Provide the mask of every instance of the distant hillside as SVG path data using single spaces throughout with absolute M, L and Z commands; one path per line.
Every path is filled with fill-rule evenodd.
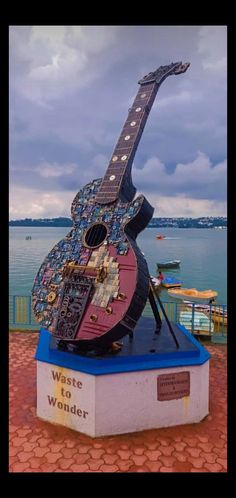
M 163 227 L 184 228 L 227 228 L 227 217 L 211 217 L 189 218 L 183 218 L 153 218 L 147 227 L 165 228 Z M 37 219 L 27 218 L 20 220 L 11 220 L 9 223 L 10 226 L 33 227 L 69 227 L 73 226 L 72 218 L 62 217 L 56 218 L 41 218 Z
M 46 218 L 42 219 L 42 218 L 37 219 L 27 218 L 20 220 L 11 220 L 9 223 L 10 226 L 19 226 L 26 227 L 30 226 L 57 227 L 67 227 L 67 226 L 71 227 L 73 224 L 71 218 L 63 217 L 60 217 L 56 218 Z

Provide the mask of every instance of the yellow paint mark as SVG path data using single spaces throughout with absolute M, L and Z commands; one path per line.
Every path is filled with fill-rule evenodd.
M 27 310 L 28 312 L 27 303 L 27 299 L 24 297 L 17 296 L 16 301 L 16 322 L 23 323 L 21 322 L 26 323 L 27 321 Z
M 61 388 L 66 385 L 64 384 L 63 384 L 59 381 L 53 380 L 54 384 L 53 397 L 57 398 L 57 402 L 67 403 L 67 398 L 64 398 L 61 393 Z M 59 409 L 57 406 L 56 411 L 56 421 L 62 424 L 63 426 L 65 422 L 65 418 L 68 418 L 68 412 L 63 409 Z M 60 376 L 67 376 L 67 369 L 64 367 L 57 367 L 56 371 L 62 375 Z
M 189 410 L 189 408 L 190 396 L 185 396 L 182 398 L 183 404 L 184 414 L 184 418 L 187 418 Z

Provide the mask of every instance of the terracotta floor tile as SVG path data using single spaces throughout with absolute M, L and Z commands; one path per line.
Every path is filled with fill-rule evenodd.
M 123 472 L 127 472 L 130 468 L 131 467 L 133 466 L 134 462 L 131 460 L 118 460 L 120 459 L 116 460 L 115 465 L 118 466 L 119 470 Z
M 18 463 L 13 463 L 11 467 L 11 471 L 14 472 L 24 472 L 28 467 L 29 469 L 29 463 L 27 462 L 22 463 L 20 462 L 16 462 Z
M 13 447 L 16 447 L 23 446 L 24 443 L 27 442 L 27 438 L 25 436 L 24 438 L 15 436 L 14 438 L 13 436 L 12 443 Z
M 221 471 L 223 467 L 218 463 L 213 463 L 215 464 L 210 463 L 206 463 L 205 462 L 204 467 L 207 469 L 211 472 L 219 472 Z
M 217 458 L 217 454 L 211 453 L 200 452 L 200 455 L 199 456 L 204 459 L 207 463 L 215 463 Z
M 129 450 L 118 450 L 117 453 L 119 456 L 121 460 L 129 460 L 129 459 L 132 454 L 133 453 Z
M 23 450 L 23 447 L 19 446 L 21 447 L 10 447 L 9 450 L 9 457 L 12 457 L 10 458 L 14 457 Z
M 176 458 L 177 461 L 181 462 L 185 463 L 184 462 L 188 461 L 189 456 L 190 456 L 188 452 L 184 451 L 175 451 L 172 453 L 172 457 L 175 458 Z
M 39 457 L 43 457 L 47 452 L 48 454 L 48 448 L 35 447 L 33 450 L 33 452 L 34 456 Z
M 147 460 L 147 456 L 145 455 L 133 455 L 135 454 L 131 455 L 130 460 L 134 460 L 133 461 L 136 466 L 142 466 Z
M 189 462 L 191 462 L 193 467 L 196 468 L 202 468 L 206 462 L 204 458 L 200 457 L 196 458 L 190 457 L 189 460 Z M 207 464 L 210 465 L 212 464 Z
M 98 443 L 94 442 L 93 444 L 93 448 L 96 449 L 103 449 L 103 447 L 102 443 Z
M 187 452 L 191 455 L 189 456 L 195 457 L 199 457 L 202 450 L 198 448 L 190 447 L 186 447 L 185 450 Z
M 216 455 L 220 458 L 227 458 L 227 452 L 226 448 L 215 448 L 217 447 L 213 448 L 212 453 Z
M 175 449 L 174 446 L 169 445 L 167 446 L 160 445 L 158 448 L 159 451 L 165 456 L 171 456 L 171 455 Z
M 65 448 L 65 447 L 61 449 L 61 453 L 62 453 L 64 458 L 72 458 L 77 452 L 76 448 Z
M 110 465 L 104 464 L 100 467 L 100 471 L 103 472 L 108 472 L 110 473 L 117 472 L 119 469 L 117 465 Z
M 213 443 L 209 443 L 210 442 L 206 443 L 199 443 L 198 446 L 200 448 L 206 453 L 207 451 L 207 453 L 211 453 L 213 447 L 214 447 Z
M 74 459 L 70 458 L 72 459 L 64 458 L 62 458 L 57 461 L 57 464 L 59 468 L 64 470 L 65 469 L 69 469 L 71 465 L 75 463 Z
M 42 463 L 42 464 L 39 469 L 40 472 L 54 472 L 57 468 L 58 470 L 58 468 L 57 464 L 53 463 L 55 464 L 51 464 L 47 462 L 46 463 Z
M 84 464 L 72 464 L 70 468 L 72 472 L 76 472 L 81 473 L 88 471 L 89 469 L 88 465 Z
M 176 461 L 173 465 L 173 471 L 176 472 L 190 472 L 191 468 L 193 468 L 192 464 L 190 462 L 186 462 L 182 463 L 183 462 Z
M 134 449 L 133 451 L 135 455 L 143 455 L 146 449 L 146 448 L 144 445 L 143 447 L 139 447 L 135 448 Z
M 89 453 L 85 454 L 79 454 L 77 453 L 73 455 L 74 462 L 79 465 L 82 464 L 86 463 L 91 457 Z
M 161 468 L 160 466 L 160 472 L 165 472 L 169 473 L 170 471 L 170 473 L 174 472 L 173 468 L 169 467 L 162 466 Z
M 17 456 L 20 462 L 26 462 L 30 460 L 34 455 L 34 453 L 32 452 L 25 452 L 23 451 L 19 453 L 18 454 Z
M 89 467 L 90 470 L 98 470 L 101 466 L 102 465 L 104 464 L 104 460 L 100 459 L 95 459 L 91 458 L 87 460 L 86 463 Z
M 221 466 L 222 464 L 223 469 L 226 470 L 227 470 L 227 459 L 219 458 L 217 458 L 216 461 L 216 463 L 220 464 Z
M 58 461 L 61 457 L 63 457 L 62 453 L 61 452 L 55 453 L 54 453 L 49 452 L 45 454 L 45 459 L 50 463 L 54 463 Z
M 32 429 L 19 429 L 18 428 L 17 433 L 19 437 L 24 437 L 32 433 Z
M 109 465 L 113 465 L 119 458 L 118 455 L 114 454 L 115 455 L 107 454 L 104 453 L 102 457 L 105 463 L 105 464 Z
M 158 460 L 162 462 L 162 464 L 166 467 L 172 467 L 174 462 L 176 461 L 176 458 L 171 456 L 167 456 L 161 455 Z
M 190 471 L 190 472 L 195 473 L 204 473 L 209 472 L 204 468 L 199 468 L 201 469 L 196 468 L 192 468 Z
M 178 451 L 183 451 L 184 449 L 187 445 L 187 443 L 181 441 L 179 442 L 173 444 L 173 445 L 177 452 Z
M 64 443 L 60 444 L 50 443 L 48 446 L 51 452 L 54 453 L 59 453 L 62 448 L 64 447 Z
M 101 458 L 102 456 L 105 452 L 105 450 L 103 449 L 94 449 L 94 448 L 89 450 L 89 454 L 90 454 L 92 458 L 97 459 Z
M 148 461 L 157 461 L 159 457 L 160 456 L 162 455 L 161 451 L 157 450 L 148 450 L 144 452 L 147 457 Z
M 92 445 L 79 445 L 78 450 L 78 452 L 82 454 L 87 453 L 91 448 L 92 450 Z
M 147 442 L 149 443 L 145 443 L 146 448 L 151 451 L 154 450 L 158 449 L 159 445 L 160 446 L 159 442 L 155 442 L 151 443 Z
M 152 472 L 158 472 L 160 471 L 160 467 L 162 467 L 163 463 L 159 461 L 155 462 L 151 461 L 146 461 L 146 467 Z

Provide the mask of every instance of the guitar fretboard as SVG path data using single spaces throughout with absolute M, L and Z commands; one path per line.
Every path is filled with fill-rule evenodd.
M 96 202 L 103 204 L 114 202 L 119 196 L 124 180 L 126 180 L 127 184 L 132 184 L 131 177 L 131 169 L 132 163 L 150 111 L 156 96 L 158 85 L 154 82 L 140 87 L 132 106 L 129 110 L 129 113 L 112 155 L 106 172 L 99 191 L 96 197 Z

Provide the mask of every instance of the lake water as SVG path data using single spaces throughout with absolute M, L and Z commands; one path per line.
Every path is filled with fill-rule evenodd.
M 163 270 L 164 276 L 174 276 L 183 281 L 183 287 L 190 288 L 194 287 L 200 290 L 212 289 L 218 292 L 217 303 L 222 304 L 227 304 L 227 230 L 201 229 L 189 229 L 167 228 L 160 229 L 156 228 L 148 228 L 140 234 L 137 240 L 139 246 L 145 255 L 151 275 L 156 276 L 156 262 L 171 259 L 181 259 L 180 270 Z M 44 258 L 56 243 L 70 231 L 70 227 L 9 227 L 10 236 L 9 243 L 10 250 L 9 289 L 10 295 L 30 295 L 35 276 Z M 163 291 L 161 295 L 163 301 L 169 300 L 167 292 Z M 156 235 L 160 233 L 167 237 L 162 240 L 157 240 Z M 32 236 L 32 240 L 25 240 L 28 235 Z

